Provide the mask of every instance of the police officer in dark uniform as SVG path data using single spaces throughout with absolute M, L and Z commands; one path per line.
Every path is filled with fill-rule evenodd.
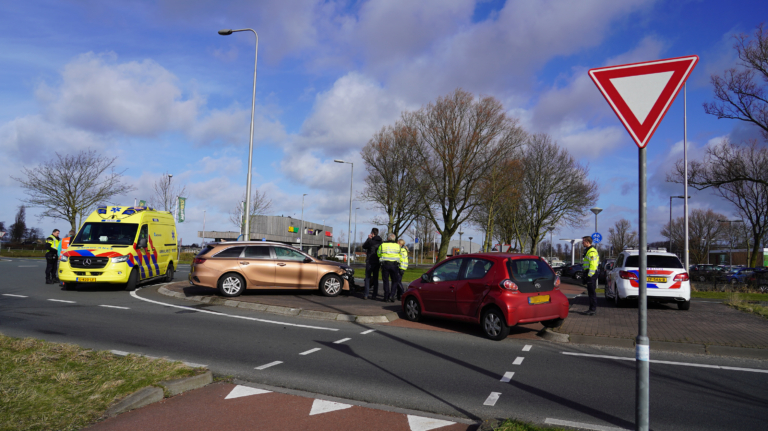
M 58 257 L 59 233 L 59 229 L 54 229 L 51 235 L 48 236 L 46 240 L 47 247 L 47 251 L 45 255 L 47 265 L 45 270 L 46 280 L 46 284 L 52 284 L 56 283 L 58 278 L 56 274 Z
M 382 240 L 378 235 L 379 231 L 374 227 L 362 247 L 366 252 L 365 282 L 364 299 L 375 299 L 378 294 L 378 283 L 380 264 L 379 258 L 377 252 Z

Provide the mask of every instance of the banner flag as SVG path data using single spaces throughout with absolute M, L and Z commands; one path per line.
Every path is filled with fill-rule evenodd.
M 181 223 L 185 221 L 185 205 L 187 198 L 182 197 L 178 197 L 177 218 L 177 222 Z

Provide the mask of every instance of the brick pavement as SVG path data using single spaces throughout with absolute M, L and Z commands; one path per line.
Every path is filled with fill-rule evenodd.
M 651 341 L 656 341 L 768 349 L 768 320 L 755 315 L 742 312 L 721 303 L 698 301 L 694 299 L 688 311 L 678 310 L 676 304 L 661 304 L 650 302 L 648 306 L 648 334 Z M 598 310 L 596 316 L 587 316 L 583 314 L 588 308 L 588 297 L 580 296 L 571 300 L 570 315 L 557 331 L 563 333 L 590 336 L 620 338 L 634 340 L 637 334 L 638 312 L 636 307 L 617 308 L 598 295 Z

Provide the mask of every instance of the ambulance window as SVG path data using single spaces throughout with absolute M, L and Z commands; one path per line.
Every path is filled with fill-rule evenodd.
M 143 225 L 141 228 L 139 236 L 139 240 L 143 239 L 147 239 L 148 241 L 148 225 Z

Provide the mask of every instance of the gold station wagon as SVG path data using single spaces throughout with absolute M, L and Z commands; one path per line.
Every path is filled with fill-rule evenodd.
M 281 243 L 257 241 L 247 242 L 224 242 L 207 244 L 194 259 L 188 279 L 192 285 L 218 289 L 221 295 L 228 297 L 238 296 L 246 289 L 319 289 L 324 296 L 337 296 L 343 290 L 349 290 L 349 286 L 354 284 L 353 277 L 354 271 L 351 267 L 335 262 L 318 260 L 294 248 Z

